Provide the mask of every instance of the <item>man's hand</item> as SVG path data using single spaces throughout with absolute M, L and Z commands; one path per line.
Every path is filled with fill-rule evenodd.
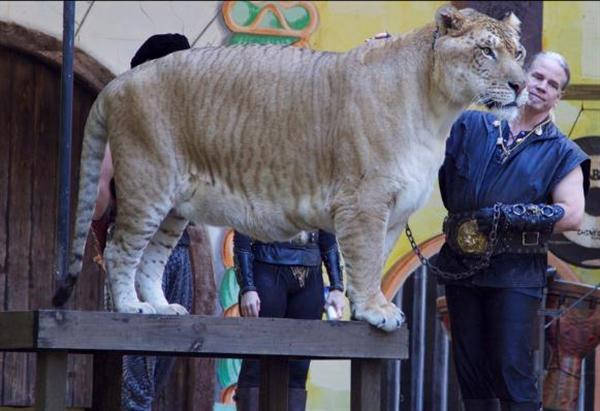
M 325 304 L 325 308 L 332 306 L 335 310 L 337 314 L 337 318 L 341 320 L 346 301 L 342 291 L 338 290 L 330 290 Z
M 241 300 L 241 308 L 240 306 L 242 316 L 247 317 L 258 317 L 260 310 L 260 299 L 256 291 L 247 291 L 242 295 Z

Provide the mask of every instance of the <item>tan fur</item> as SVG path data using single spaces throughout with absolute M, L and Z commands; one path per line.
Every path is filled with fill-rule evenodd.
M 70 272 L 74 278 L 81 269 L 80 255 L 89 225 L 95 197 L 99 166 L 106 140 L 111 143 L 119 208 L 114 235 L 105 252 L 113 299 L 118 311 L 184 313 L 181 307 L 167 303 L 160 289 L 160 277 L 170 251 L 188 220 L 213 225 L 232 227 L 262 241 L 287 240 L 302 230 L 324 229 L 336 233 L 346 266 L 349 294 L 355 316 L 388 331 L 400 326 L 403 317 L 399 309 L 385 300 L 378 285 L 385 257 L 403 229 L 409 216 L 428 199 L 443 159 L 445 141 L 454 120 L 472 102 L 487 98 L 506 105 L 517 98 L 507 82 L 524 83 L 524 76 L 514 52 L 521 47 L 513 24 L 494 20 L 475 12 L 461 13 L 450 7 L 437 11 L 438 37 L 433 51 L 435 23 L 400 37 L 376 40 L 345 53 L 318 52 L 290 47 L 258 46 L 202 48 L 184 51 L 144 64 L 116 78 L 97 97 L 86 126 L 76 230 Z M 495 62 L 484 56 L 479 46 L 493 47 L 499 57 Z M 134 277 L 137 282 L 142 303 L 134 292 Z

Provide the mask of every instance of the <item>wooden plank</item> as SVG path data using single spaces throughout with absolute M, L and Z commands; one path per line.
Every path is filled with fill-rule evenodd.
M 143 353 L 184 353 L 194 356 L 225 356 L 234 352 L 239 357 L 268 355 L 275 356 L 305 356 L 315 358 L 407 358 L 407 331 L 405 327 L 391 333 L 381 331 L 363 322 L 351 321 L 334 322 L 315 320 L 298 320 L 275 318 L 220 318 L 191 315 L 187 316 L 172 316 L 128 314 L 105 312 L 57 311 L 39 311 L 38 342 L 40 348 L 90 352 L 94 350 L 104 350 Z M 303 335 L 303 339 L 298 341 L 298 334 Z M 337 341 L 333 346 L 330 341 Z
M 37 370 L 35 398 L 35 411 L 63 411 L 67 408 L 65 400 L 66 394 L 67 362 L 67 352 L 43 352 L 37 354 Z
M 30 309 L 29 289 L 31 282 L 31 237 L 33 228 L 31 220 L 32 202 L 32 172 L 34 160 L 31 151 L 33 144 L 33 117 L 35 77 L 33 63 L 25 56 L 13 53 L 14 70 L 11 83 L 12 89 L 11 112 L 11 130 L 8 208 L 8 246 L 5 307 L 7 311 Z M 33 398 L 33 356 L 22 353 L 6 353 L 4 362 L 3 405 L 20 405 L 32 403 Z
M 289 362 L 288 357 L 262 357 L 260 363 L 261 375 L 259 401 L 260 406 L 260 410 L 269 411 L 284 411 L 288 409 L 288 394 L 289 372 Z
M 11 125 L 11 106 L 9 103 L 12 97 L 11 91 L 12 67 L 11 61 L 12 57 L 12 53 L 4 49 L 0 49 L 0 97 L 0 123 L 2 126 L 0 129 L 0 147 L 4 147 L 0 151 L 0 310 L 4 310 L 5 306 L 4 293 L 5 289 L 7 258 L 7 251 L 8 243 L 7 239 L 8 207 L 8 202 L 10 151 L 5 147 L 10 147 Z
M 79 281 L 69 302 L 69 306 L 79 310 L 89 311 L 102 309 L 102 298 L 103 279 L 98 266 L 92 261 L 95 254 L 92 238 L 89 233 L 84 253 L 84 259 Z M 76 207 L 75 203 L 78 186 L 81 146 L 86 118 L 95 96 L 76 82 L 74 92 L 73 129 L 72 149 L 71 210 L 71 228 L 75 219 Z M 69 375 L 73 377 L 68 379 L 69 407 L 86 408 L 90 406 L 92 401 L 92 371 L 93 357 L 88 355 L 72 355 L 69 362 Z
M 56 229 L 57 157 L 59 126 L 60 80 L 59 75 L 43 65 L 35 65 L 35 95 L 33 121 L 32 146 L 28 153 L 33 159 L 31 181 L 32 190 L 31 194 L 32 210 L 31 216 L 32 226 L 31 248 L 33 252 L 31 260 L 31 268 L 30 301 L 29 308 L 33 310 L 52 307 L 51 302 L 53 286 L 55 262 L 55 237 Z
M 8 241 L 7 242 L 8 222 L 8 184 L 9 178 L 10 150 L 4 149 L 0 149 L 0 312 L 6 309 L 5 302 Z M 0 122 L 3 126 L 0 129 L 0 147 L 10 147 L 11 127 L 11 111 L 12 90 L 11 86 L 12 78 L 12 52 L 6 49 L 0 49 L 0 97 Z M 0 388 L 4 383 L 4 361 L 5 353 L 0 353 Z M 0 401 L 3 399 L 0 393 Z
M 92 404 L 91 411 L 121 411 L 121 406 L 122 367 L 122 355 L 115 353 L 106 353 L 104 352 L 95 354 L 93 359 L 94 369 Z
M 157 387 L 161 391 L 156 393 L 156 397 L 152 407 L 153 411 L 185 411 L 189 409 L 210 410 L 215 401 L 211 395 L 209 407 L 204 407 L 200 404 L 196 404 L 190 401 L 188 393 L 194 389 L 194 382 L 190 373 L 190 368 L 187 366 L 191 358 L 185 358 L 181 357 L 175 359 L 174 364 L 169 373 L 166 383 L 162 387 Z M 208 397 L 207 393 L 211 391 L 206 391 L 204 396 Z
M 381 401 L 381 375 L 383 368 L 383 361 L 375 359 L 355 359 L 351 361 L 351 411 L 367 411 L 376 409 L 380 409 Z
M 34 333 L 36 325 L 35 312 L 0 312 L 0 344 L 0 349 L 5 350 L 33 350 L 36 345 L 36 339 Z
M 212 409 L 214 398 L 206 394 L 209 393 L 215 393 L 216 385 L 215 372 L 216 374 L 216 360 L 213 358 L 188 358 L 188 363 L 190 379 L 186 385 L 191 388 L 187 392 L 187 397 L 188 409 L 197 409 L 201 410 L 206 409 Z M 164 408 L 164 411 L 171 411 L 167 408 Z
M 563 97 L 561 98 L 564 100 L 600 100 L 600 84 L 570 84 L 567 88 Z
M 204 225 L 189 226 L 187 230 L 190 238 L 190 256 L 192 267 L 194 283 L 194 300 L 192 312 L 198 315 L 214 315 L 217 304 L 217 289 L 214 275 L 215 271 L 210 239 L 205 226 Z M 187 409 L 212 409 L 214 399 L 206 393 L 214 393 L 216 388 L 215 369 L 216 362 L 214 358 L 186 358 L 189 380 L 185 383 L 187 402 Z M 163 411 L 170 411 L 174 409 L 165 405 Z

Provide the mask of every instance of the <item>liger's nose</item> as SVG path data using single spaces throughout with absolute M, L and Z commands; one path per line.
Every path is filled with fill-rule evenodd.
M 514 90 L 517 96 L 518 96 L 525 86 L 525 82 L 523 81 L 521 82 L 508 82 L 509 87 Z

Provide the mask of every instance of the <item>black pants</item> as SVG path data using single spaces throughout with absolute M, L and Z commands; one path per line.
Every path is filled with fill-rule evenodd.
M 255 261 L 253 266 L 255 284 L 260 300 L 260 317 L 307 319 L 321 319 L 324 305 L 323 282 L 320 266 L 311 267 L 302 287 L 292 272 L 291 267 L 275 265 Z M 238 382 L 238 387 L 258 387 L 260 383 L 260 364 L 258 360 L 243 359 Z M 289 365 L 290 372 L 289 381 L 289 387 L 296 388 L 305 388 L 310 360 L 290 360 Z M 299 334 L 298 338 L 302 338 Z
M 512 409 L 535 410 L 539 409 L 537 379 L 534 372 L 534 351 L 537 346 L 537 339 L 539 322 L 538 311 L 541 307 L 541 300 L 510 289 L 478 287 L 468 287 L 449 285 L 445 289 L 450 318 L 455 366 L 464 400 L 474 400 L 499 398 L 502 402 L 514 405 Z

